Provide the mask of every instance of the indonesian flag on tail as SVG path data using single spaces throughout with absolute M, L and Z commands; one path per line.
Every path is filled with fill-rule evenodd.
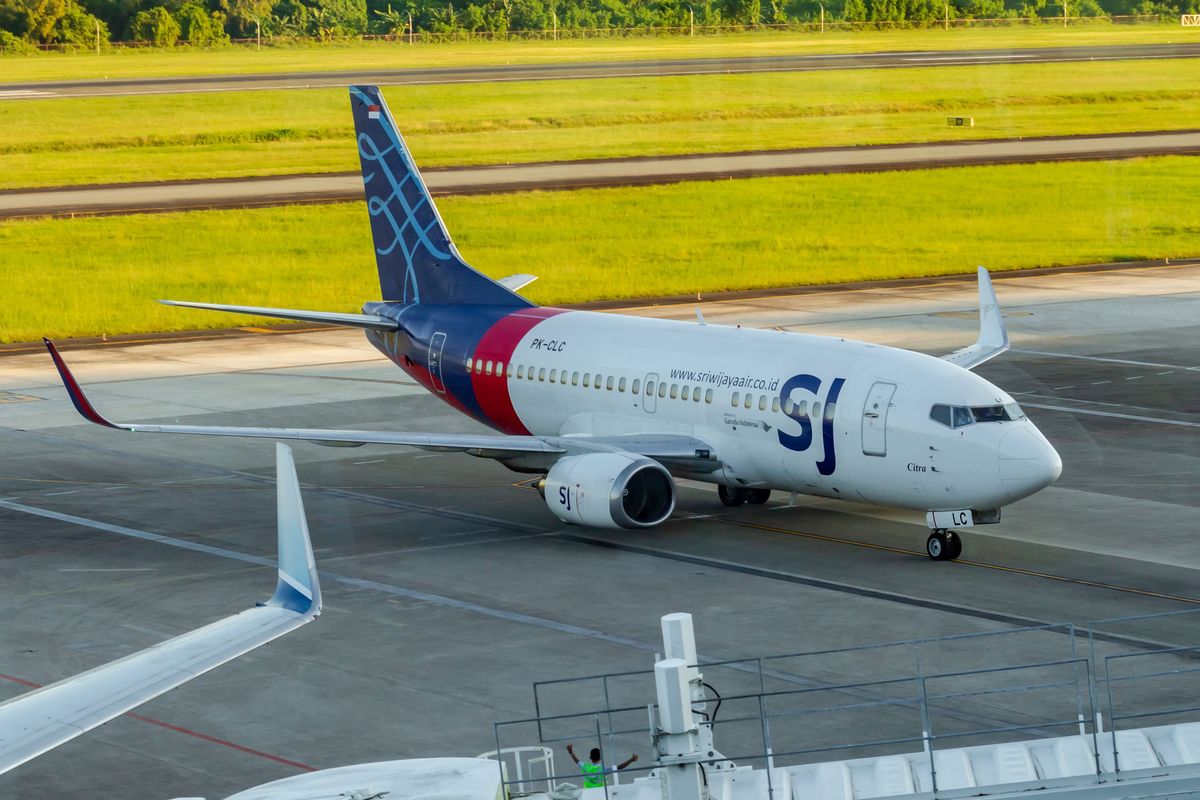
M 370 105 L 367 110 L 369 119 L 376 120 L 380 118 L 381 107 L 378 105 Z

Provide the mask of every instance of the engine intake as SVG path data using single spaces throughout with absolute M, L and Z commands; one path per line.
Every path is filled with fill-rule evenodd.
M 653 528 L 667 519 L 674 510 L 676 499 L 676 486 L 669 472 L 660 464 L 646 457 L 617 453 L 594 453 L 561 458 L 553 465 L 545 480 L 544 497 L 548 507 L 557 518 L 568 523 L 600 528 Z

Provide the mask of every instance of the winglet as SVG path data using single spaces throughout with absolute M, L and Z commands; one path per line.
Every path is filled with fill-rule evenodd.
M 276 442 L 278 559 L 278 577 L 275 593 L 268 604 L 285 608 L 303 614 L 319 615 L 321 610 L 321 593 L 296 471 L 290 447 Z
M 975 343 L 942 357 L 943 359 L 966 369 L 971 369 L 1008 350 L 1010 346 L 1009 339 L 1003 318 L 989 273 L 981 265 L 978 269 L 979 312 L 980 327 L 979 335 Z
M 982 266 L 978 266 L 980 333 L 977 343 L 990 349 L 994 348 L 998 351 L 992 355 L 996 355 L 1010 348 L 1009 339 L 997 298 L 988 271 Z
M 49 352 L 70 399 L 76 409 L 84 418 L 93 423 L 112 428 L 119 429 L 123 427 L 113 423 L 97 412 L 87 398 L 54 344 L 50 339 L 44 337 L 43 341 Z

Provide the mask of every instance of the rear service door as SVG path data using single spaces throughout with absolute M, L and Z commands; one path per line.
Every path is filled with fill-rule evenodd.
M 429 349 L 428 362 L 432 385 L 437 392 L 442 393 L 446 391 L 442 376 L 442 357 L 446 339 L 446 332 L 436 332 L 431 339 Z
M 896 386 L 890 383 L 877 382 L 873 384 L 867 396 L 863 412 L 862 431 L 863 453 L 871 456 L 886 456 L 886 428 L 888 411 Z

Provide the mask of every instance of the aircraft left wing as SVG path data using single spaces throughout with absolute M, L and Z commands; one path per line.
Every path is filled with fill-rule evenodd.
M 971 369 L 1010 349 L 1010 342 L 996 295 L 987 270 L 980 265 L 978 272 L 979 309 L 980 329 L 978 339 L 974 344 L 945 355 L 942 359 L 967 369 Z
M 7 771 L 102 724 L 222 664 L 312 621 L 321 613 L 321 594 L 291 450 L 280 443 L 277 447 L 278 562 L 276 588 L 270 600 L 255 607 L 118 660 L 0 704 L 0 774 Z

